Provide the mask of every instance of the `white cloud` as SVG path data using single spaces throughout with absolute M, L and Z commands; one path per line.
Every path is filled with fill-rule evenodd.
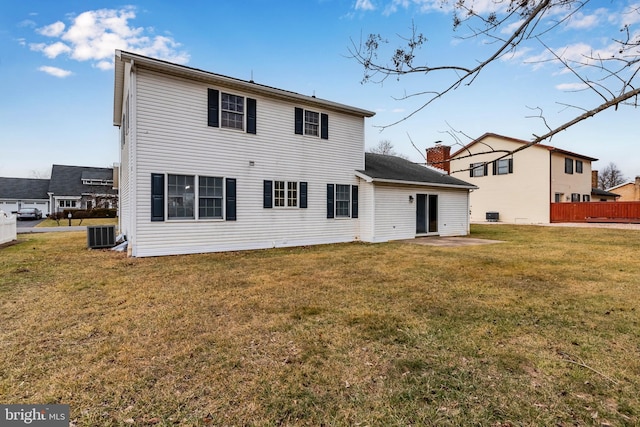
M 592 13 L 587 15 L 580 12 L 578 12 L 572 15 L 569 20 L 567 26 L 568 29 L 582 30 L 587 30 L 595 27 L 604 21 L 607 21 L 610 11 L 604 8 L 599 8 Z
M 190 57 L 188 53 L 180 49 L 181 45 L 170 36 L 154 36 L 150 30 L 134 26 L 129 23 L 136 17 L 135 10 L 132 6 L 118 9 L 101 9 L 83 12 L 72 19 L 68 27 L 59 21 L 36 30 L 39 34 L 60 40 L 50 43 L 30 43 L 31 50 L 42 52 L 47 57 L 52 59 L 64 54 L 77 61 L 92 61 L 94 67 L 104 70 L 112 69 L 115 49 L 125 50 L 153 57 L 183 64 L 188 62 Z M 366 2 L 370 0 L 358 0 Z
M 69 53 L 72 49 L 70 47 L 61 42 L 56 42 L 49 45 L 43 43 L 30 45 L 31 50 L 43 52 L 46 57 L 50 59 L 54 59 L 61 54 L 65 53 Z
M 635 3 L 627 6 L 627 8 L 622 12 L 621 17 L 621 23 L 624 27 L 624 25 L 631 25 L 640 22 L 640 3 Z
M 57 67 L 47 66 L 42 66 L 38 68 L 38 70 L 59 78 L 64 78 L 69 76 L 73 74 L 71 71 L 65 70 Z
M 56 37 L 60 36 L 63 32 L 65 28 L 65 23 L 58 21 L 54 23 L 37 29 L 36 32 L 42 35 L 49 37 Z
M 562 91 L 578 91 L 587 89 L 590 87 L 586 84 L 581 82 L 578 82 L 574 83 L 564 83 L 556 85 L 555 88 Z
M 371 0 L 356 0 L 355 9 L 358 10 L 370 11 L 375 10 L 375 6 L 372 4 Z

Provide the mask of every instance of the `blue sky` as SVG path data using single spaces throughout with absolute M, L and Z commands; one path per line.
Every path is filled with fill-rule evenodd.
M 397 35 L 409 36 L 412 23 L 429 39 L 418 55 L 431 66 L 458 63 L 472 65 L 494 47 L 484 38 L 459 39 L 469 32 L 465 27 L 453 33 L 450 11 L 437 7 L 441 0 L 367 0 L 199 1 L 185 2 L 144 0 L 126 4 L 109 1 L 28 0 L 20 2 L 3 0 L 0 10 L 0 139 L 0 177 L 47 177 L 52 164 L 108 167 L 118 160 L 118 131 L 112 125 L 113 93 L 113 57 L 115 49 L 127 50 L 222 74 L 376 111 L 376 116 L 366 122 L 366 147 L 372 147 L 382 140 L 391 140 L 396 151 L 417 162 L 422 160 L 411 141 L 422 151 L 440 140 L 448 146 L 457 142 L 450 134 L 458 131 L 475 138 L 488 131 L 526 140 L 547 131 L 542 120 L 534 118 L 539 107 L 552 128 L 582 112 L 566 104 L 590 109 L 602 102 L 594 93 L 573 91 L 579 81 L 556 63 L 544 62 L 548 55 L 539 43 L 529 43 L 482 72 L 470 87 L 464 85 L 407 120 L 381 131 L 379 127 L 395 122 L 420 105 L 420 98 L 398 101 L 404 94 L 440 89 L 446 80 L 418 75 L 387 79 L 383 84 L 361 83 L 364 69 L 349 56 L 349 47 L 371 33 L 379 33 L 390 41 L 389 48 L 399 46 Z M 640 174 L 639 110 L 623 106 L 583 122 L 553 138 L 547 144 L 600 159 L 593 167 L 599 169 L 613 161 L 629 179 Z M 632 32 L 638 31 L 640 15 L 632 9 L 640 6 L 639 0 L 593 0 L 562 28 L 545 38 L 549 46 L 571 58 L 586 52 L 607 52 L 623 24 L 629 24 Z M 482 10 L 490 0 L 475 0 L 476 8 Z

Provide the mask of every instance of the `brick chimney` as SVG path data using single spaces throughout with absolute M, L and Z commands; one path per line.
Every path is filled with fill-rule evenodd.
M 591 180 L 591 184 L 592 188 L 599 188 L 598 183 L 598 171 L 596 170 L 592 170 Z
M 442 170 L 448 174 L 450 173 L 450 151 L 451 147 L 447 146 L 437 143 L 434 147 L 426 148 L 426 157 L 427 165 L 433 167 L 438 168 Z

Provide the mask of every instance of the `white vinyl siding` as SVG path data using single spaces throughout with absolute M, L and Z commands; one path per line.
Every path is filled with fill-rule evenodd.
M 163 75 L 139 67 L 135 74 L 136 102 L 130 104 L 130 110 L 135 106 L 137 132 L 135 174 L 129 177 L 131 189 L 137 196 L 132 211 L 136 216 L 136 241 L 131 250 L 133 256 L 146 256 L 263 248 L 353 241 L 359 239 L 358 220 L 334 221 L 326 218 L 326 182 L 336 182 L 347 185 L 358 185 L 354 172 L 364 168 L 364 118 L 335 111 L 330 112 L 331 138 L 319 144 L 302 143 L 291 130 L 294 122 L 294 107 L 314 109 L 314 105 L 301 105 L 229 89 L 229 93 L 257 99 L 258 135 L 207 126 L 207 84 Z M 151 222 L 151 173 L 200 176 L 228 176 L 236 178 L 236 221 L 175 221 Z M 281 177 L 293 182 L 307 182 L 307 209 L 263 209 L 263 180 Z

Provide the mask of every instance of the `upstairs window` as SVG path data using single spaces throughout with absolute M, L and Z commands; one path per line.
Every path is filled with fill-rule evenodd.
M 221 127 L 243 130 L 244 126 L 244 98 L 239 96 L 223 93 L 221 95 L 222 100 L 221 123 Z
M 328 139 L 328 115 L 323 113 L 307 110 L 300 108 L 295 108 L 295 121 L 294 126 L 295 130 L 295 134 L 305 135 L 319 137 L 322 139 Z
M 255 99 L 250 98 L 246 98 L 242 96 L 221 92 L 215 89 L 208 89 L 208 126 L 239 130 L 246 130 L 246 133 L 256 134 L 257 121 L 256 116 L 257 103 Z
M 591 196 L 588 194 L 584 194 L 583 197 L 583 202 L 590 202 L 591 200 Z
M 494 175 L 504 175 L 508 174 L 513 173 L 513 159 L 500 159 L 493 162 L 493 171 Z
M 479 163 L 474 163 L 470 164 L 470 177 L 479 177 L 486 176 L 487 174 L 487 166 L 485 163 L 481 162 Z
M 573 159 L 569 158 L 565 158 L 565 173 L 568 174 L 573 174 Z
M 583 162 L 579 160 L 576 160 L 575 163 L 575 172 L 581 174 L 583 173 Z
M 572 193 L 571 196 L 571 202 L 580 202 L 581 200 L 581 195 L 578 193 Z

